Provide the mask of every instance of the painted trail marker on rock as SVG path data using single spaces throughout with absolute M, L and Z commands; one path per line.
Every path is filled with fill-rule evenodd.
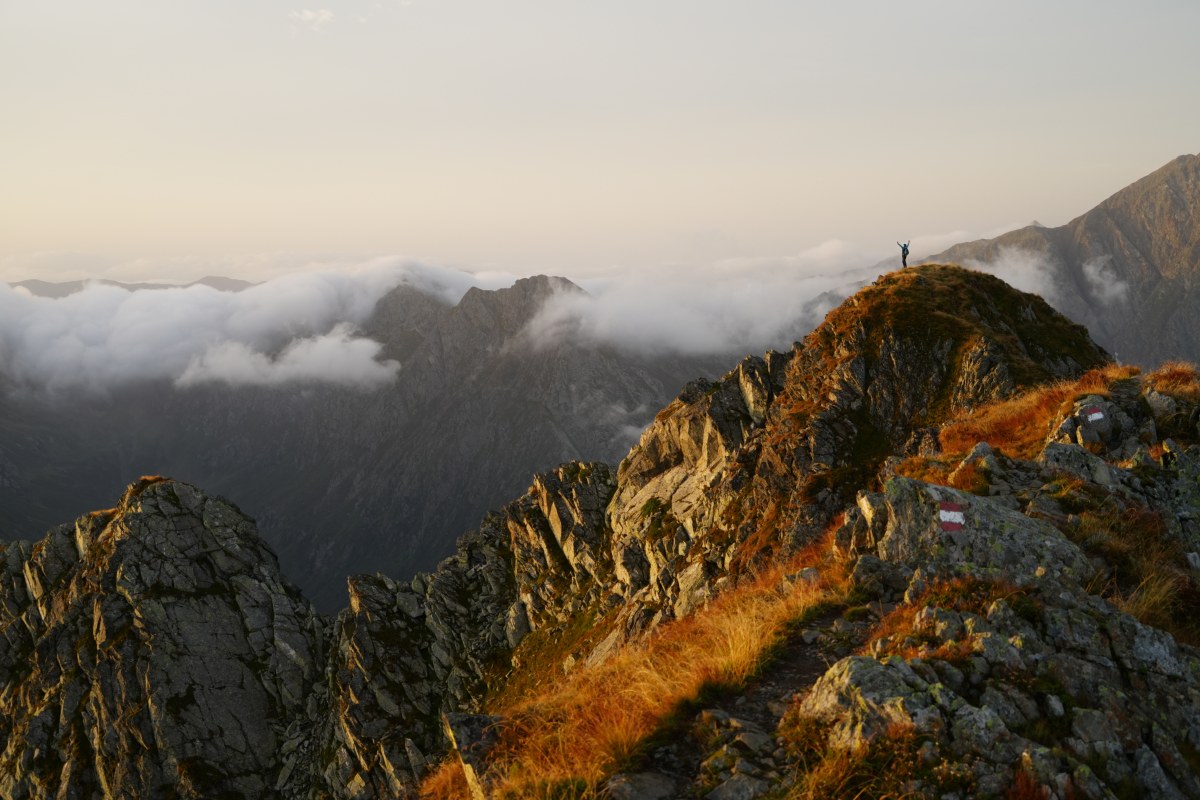
M 1093 423 L 1103 419 L 1105 415 L 1098 407 L 1092 407 L 1085 410 L 1086 420 Z
M 945 502 L 940 502 L 939 516 L 942 530 L 949 532 L 961 530 L 965 522 L 965 518 L 962 505 L 957 503 Z

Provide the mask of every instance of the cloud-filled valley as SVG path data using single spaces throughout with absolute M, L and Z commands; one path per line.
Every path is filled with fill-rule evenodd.
M 220 291 L 205 285 L 135 291 L 93 282 L 74 294 L 58 299 L 35 296 L 24 289 L 0 283 L 0 373 L 16 389 L 59 391 L 98 391 L 132 381 L 167 380 L 186 387 L 210 381 L 234 384 L 275 385 L 292 381 L 331 382 L 357 386 L 373 386 L 393 379 L 398 365 L 378 361 L 379 345 L 354 334 L 354 328 L 368 318 L 380 297 L 401 283 L 409 283 L 448 302 L 456 302 L 472 285 L 504 285 L 506 278 L 489 279 L 392 259 L 365 262 L 353 269 L 304 272 L 273 279 L 238 292 Z
M 171 381 L 181 389 L 206 384 L 273 386 L 297 383 L 331 383 L 369 390 L 397 380 L 401 365 L 381 358 L 381 345 L 358 332 L 382 296 L 404 282 L 453 306 L 471 286 L 494 290 L 511 284 L 517 277 L 507 273 L 473 273 L 394 258 L 376 258 L 353 265 L 303 270 L 278 276 L 235 293 L 204 285 L 136 291 L 97 282 L 61 299 L 35 296 L 25 289 L 0 283 L 0 376 L 8 387 L 38 391 L 98 391 L 139 380 Z M 652 355 L 739 355 L 788 346 L 817 324 L 828 310 L 881 271 L 877 253 L 837 240 L 791 256 L 727 260 L 705 265 L 667 265 L 648 270 L 617 268 L 575 280 L 587 293 L 563 292 L 551 298 L 525 329 L 520 346 L 544 347 L 563 343 L 606 346 Z M 1069 288 L 1058 285 L 1061 273 L 1039 253 L 1005 249 L 994 262 L 970 264 L 1055 303 Z M 1094 297 L 1108 305 L 1121 301 L 1126 291 L 1103 258 L 1087 264 L 1082 273 Z M 926 251 L 967 233 L 914 237 L 914 252 Z

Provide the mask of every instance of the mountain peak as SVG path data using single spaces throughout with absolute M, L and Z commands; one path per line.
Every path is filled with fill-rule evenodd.
M 25 797 L 24 788 L 54 774 L 61 796 L 267 796 L 277 787 L 283 763 L 280 744 L 294 737 L 287 728 L 316 684 L 321 623 L 300 594 L 280 577 L 274 556 L 257 535 L 252 522 L 230 504 L 183 483 L 148 476 L 129 487 L 116 508 L 83 516 L 73 525 L 61 525 L 36 544 L 17 542 L 0 549 L 0 618 L 7 640 L 0 650 L 0 718 L 5 719 L 5 750 L 0 756 L 0 795 Z M 48 702 L 76 712 L 85 696 L 87 711 L 49 727 L 41 710 Z M 115 765 L 101 774 L 79 766 L 92 760 Z
M 473 287 L 467 291 L 455 310 L 481 329 L 500 337 L 508 337 L 519 333 L 550 298 L 561 293 L 584 293 L 582 289 L 566 278 L 542 275 L 518 279 L 511 287 L 495 290 L 489 290 Z
M 902 340 L 933 358 L 944 357 L 946 368 L 957 368 L 964 354 L 979 346 L 988 350 L 988 369 L 1004 364 L 1012 382 L 1009 390 L 1067 376 L 1108 361 L 1108 355 L 1091 340 L 1085 328 L 1066 319 L 1038 296 L 1019 291 L 993 275 L 947 264 L 923 264 L 883 275 L 828 314 L 825 320 L 807 340 L 846 359 L 882 354 L 885 341 Z
M 1177 359 L 1200 360 L 1200 328 L 1193 324 L 1200 308 L 1200 186 L 1200 155 L 1182 155 L 1110 196 L 1094 208 L 1057 229 L 1031 225 L 994 238 L 957 244 L 927 260 L 981 265 L 1002 275 L 1025 277 L 1035 274 L 1047 300 L 1073 320 L 1086 324 L 1099 341 L 1125 359 L 1149 365 Z

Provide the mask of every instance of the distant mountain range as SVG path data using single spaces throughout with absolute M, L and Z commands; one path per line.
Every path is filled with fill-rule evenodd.
M 1183 155 L 1115 194 L 1091 210 L 1059 228 L 1047 228 L 1036 223 L 995 238 L 958 244 L 925 260 L 930 263 L 995 264 L 1024 258 L 1024 268 L 1040 270 L 1045 284 L 1037 287 L 1054 306 L 1071 318 L 1086 325 L 1099 342 L 1123 360 L 1150 366 L 1171 359 L 1200 360 L 1200 155 Z
M 173 288 L 186 288 L 190 286 L 203 285 L 222 291 L 240 291 L 256 284 L 238 279 L 219 276 L 207 276 L 194 281 L 182 284 L 176 283 L 144 282 L 130 283 L 101 279 L 54 282 L 32 279 L 13 282 L 11 285 L 25 288 L 35 295 L 44 297 L 57 298 L 65 297 L 79 292 L 86 286 L 93 283 L 117 287 L 131 291 L 146 290 L 159 290 Z
M 577 341 L 529 342 L 521 332 L 555 293 L 583 291 L 563 278 L 534 277 L 497 291 L 472 289 L 454 306 L 404 285 L 382 298 L 363 329 L 403 366 L 397 382 L 374 392 L 326 386 L 270 388 L 214 385 L 180 388 L 165 382 L 124 386 L 102 398 L 77 395 L 33 402 L 0 395 L 0 539 L 30 538 L 58 522 L 104 504 L 133 476 L 157 472 L 194 481 L 231 498 L 256 519 L 264 537 L 278 553 L 286 573 L 321 607 L 344 606 L 347 575 L 379 571 L 400 578 L 431 567 L 450 552 L 457 536 L 527 485 L 529 474 L 574 459 L 619 459 L 652 415 L 690 380 L 727 370 L 733 358 L 643 356 Z M 27 284 L 47 294 L 67 289 Z M 237 286 L 237 282 L 205 281 L 209 285 Z

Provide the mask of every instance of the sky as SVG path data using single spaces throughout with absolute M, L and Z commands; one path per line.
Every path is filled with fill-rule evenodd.
M 825 269 L 892 256 L 896 240 L 914 238 L 914 254 L 1028 223 L 1062 224 L 1176 156 L 1200 150 L 1200 103 L 1195 103 L 1200 5 L 1194 2 L 898 2 L 818 3 L 799 0 L 612 0 L 587 3 L 576 0 L 104 0 L 0 1 L 0 280 L 110 277 L 125 280 L 189 280 L 213 273 L 256 280 L 392 257 L 466 270 L 523 275 L 546 272 L 584 279 L 634 273 L 672 275 L 691 266 L 777 264 L 779 269 Z

